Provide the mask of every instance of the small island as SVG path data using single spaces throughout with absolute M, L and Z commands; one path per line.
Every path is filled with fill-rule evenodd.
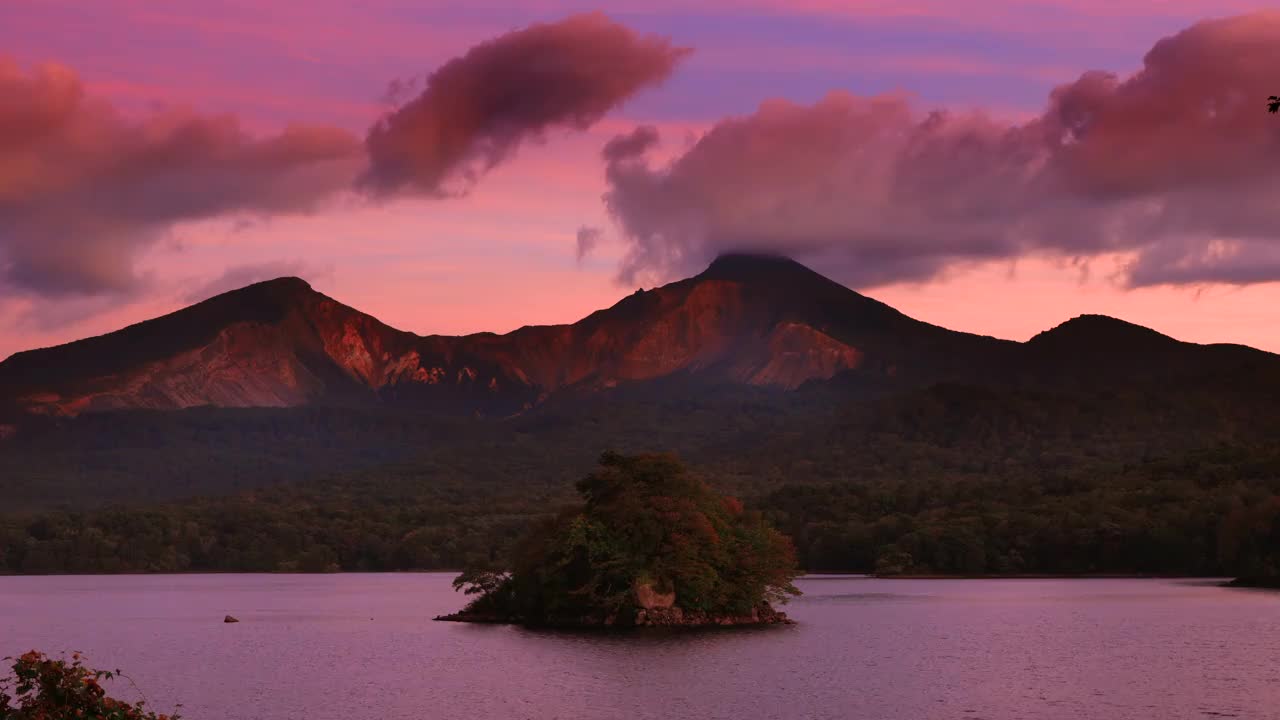
M 745 510 L 737 499 L 718 494 L 669 454 L 624 455 L 607 451 L 600 459 L 599 468 L 576 484 L 584 502 L 536 526 L 515 549 L 507 567 L 468 570 L 454 580 L 454 588 L 476 597 L 460 612 L 435 618 L 448 621 L 517 624 L 542 627 L 595 628 L 736 626 L 790 623 L 786 615 L 773 607 L 801 593 L 792 583 L 799 571 L 792 542 L 770 526 L 759 512 Z

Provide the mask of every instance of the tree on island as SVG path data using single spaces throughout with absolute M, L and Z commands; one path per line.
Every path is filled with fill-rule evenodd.
M 759 512 L 747 511 L 737 499 L 719 495 L 671 455 L 649 454 L 629 456 L 607 451 L 600 459 L 598 469 L 576 484 L 584 503 L 536 526 L 514 551 L 508 569 L 469 570 L 454 581 L 455 588 L 478 595 L 461 614 L 447 618 L 566 625 L 732 624 L 786 620 L 771 607 L 801 593 L 791 583 L 799 573 L 792 542 L 767 524 Z

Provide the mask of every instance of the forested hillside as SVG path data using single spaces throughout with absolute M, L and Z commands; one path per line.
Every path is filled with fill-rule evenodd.
M 30 443 L 7 444 L 2 457 L 20 478 L 47 471 L 49 483 L 33 487 L 10 483 L 0 492 L 27 502 L 0 517 L 0 565 L 7 572 L 96 572 L 190 570 L 388 570 L 456 568 L 498 558 L 531 520 L 550 514 L 572 498 L 571 488 L 604 449 L 678 452 L 718 490 L 735 494 L 793 536 L 806 569 L 898 573 L 1162 573 L 1208 575 L 1265 574 L 1280 545 L 1280 444 L 1270 431 L 1271 398 L 1221 383 L 1172 394 L 1153 386 L 1097 393 L 942 385 L 898 396 L 834 395 L 824 388 L 786 392 L 729 387 L 693 394 L 618 391 L 501 422 L 481 423 L 340 409 L 200 410 L 163 414 L 113 415 L 42 430 Z

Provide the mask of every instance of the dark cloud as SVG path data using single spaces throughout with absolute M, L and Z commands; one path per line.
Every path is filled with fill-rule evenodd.
M 1246 283 L 1280 279 L 1280 121 L 1265 112 L 1264 99 L 1273 92 L 1280 60 L 1280 12 L 1266 12 L 1197 24 L 1154 45 L 1139 72 L 1125 79 L 1095 71 L 1053 91 L 1043 114 L 1021 124 L 1001 122 L 981 113 L 919 113 L 904 96 L 861 97 L 836 91 L 812 106 L 768 100 L 749 116 L 724 120 L 667 165 L 656 167 L 648 158 L 658 134 L 650 127 L 616 138 L 604 150 L 609 190 L 604 200 L 630 246 L 619 274 L 630 283 L 639 272 L 665 276 L 690 272 L 721 252 L 736 250 L 779 252 L 810 260 L 860 286 L 930 279 L 954 264 L 1042 253 L 1081 258 L 1118 250 L 1135 256 L 1125 281 L 1133 285 L 1211 282 Z
M 576 253 L 577 261 L 580 263 L 597 247 L 602 237 L 602 233 L 601 229 L 595 227 L 583 226 L 577 231 L 576 240 Z
M 584 130 L 637 91 L 666 79 L 689 50 L 673 46 L 667 38 L 639 34 L 597 13 L 573 16 L 560 22 L 535 25 L 488 40 L 433 71 L 420 94 L 383 118 L 369 133 L 366 142 L 371 164 L 362 184 L 376 193 L 410 191 L 440 196 L 466 193 L 485 173 L 511 156 L 522 142 L 541 139 L 546 131 L 558 128 Z
M 139 286 L 134 259 L 176 223 L 232 213 L 273 213 L 306 211 L 337 190 L 351 185 L 363 162 L 359 139 L 340 129 L 294 125 L 275 135 L 256 139 L 243 131 L 233 116 L 199 114 L 187 109 L 166 109 L 139 119 L 123 117 L 108 103 L 87 96 L 76 73 L 58 65 L 45 65 L 25 74 L 16 64 L 0 60 L 0 249 L 0 289 L 55 297 L 126 292 Z

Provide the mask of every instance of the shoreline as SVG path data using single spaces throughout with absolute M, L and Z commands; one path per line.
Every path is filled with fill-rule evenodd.
M 797 624 L 784 612 L 764 603 L 747 614 L 736 615 L 687 612 L 678 607 L 660 608 L 635 608 L 610 615 L 556 616 L 531 623 L 518 616 L 489 613 L 470 612 L 466 610 L 435 616 L 432 621 L 495 625 L 513 625 L 529 629 L 611 631 L 654 630 L 699 630 L 717 628 L 725 629 Z

